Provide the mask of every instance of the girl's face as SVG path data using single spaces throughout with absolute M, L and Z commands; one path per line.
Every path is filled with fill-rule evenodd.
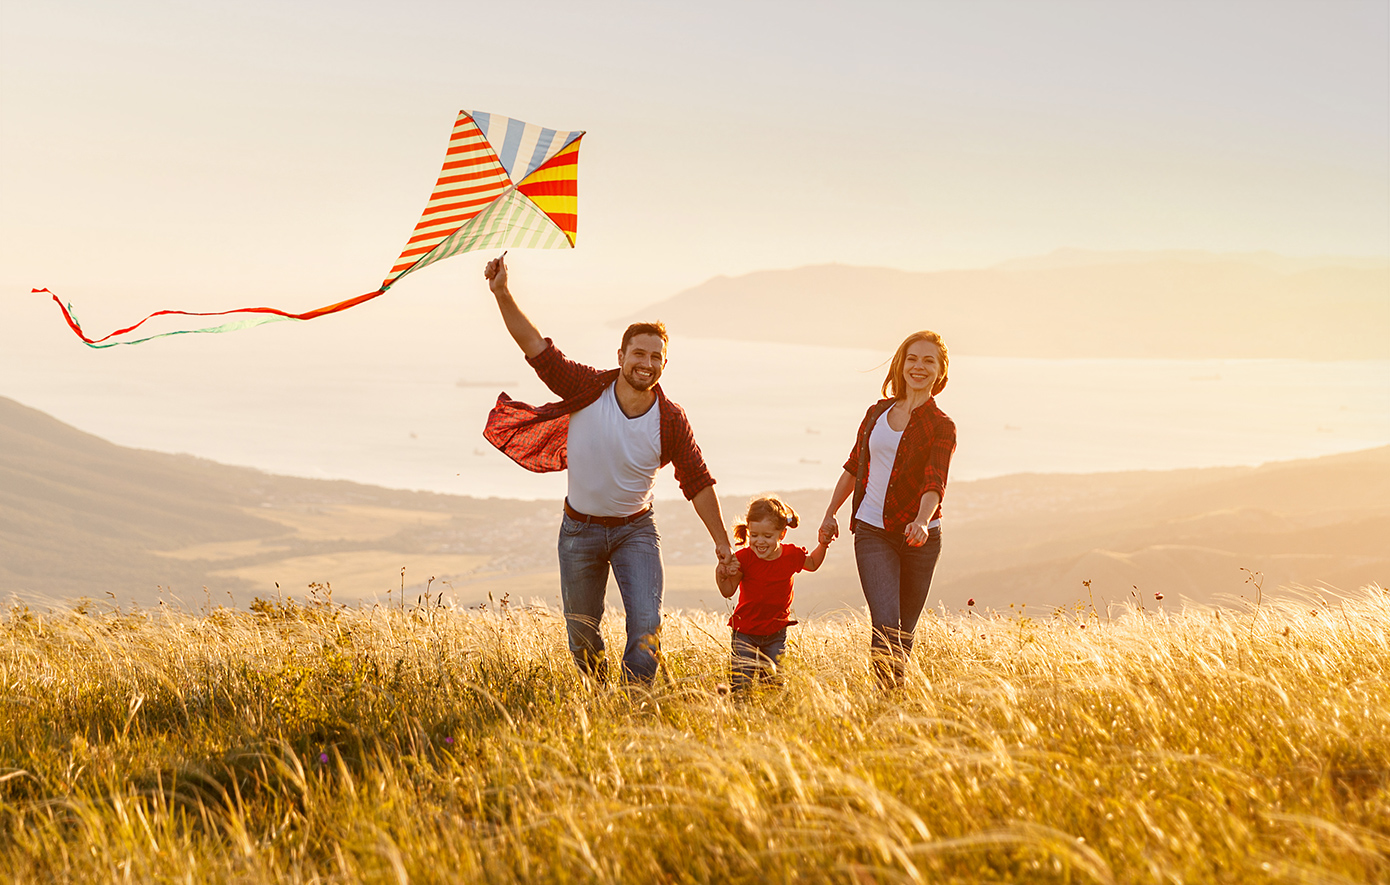
M 913 343 L 906 352 L 903 365 L 903 371 L 906 387 L 913 392 L 930 394 L 940 372 L 939 353 L 934 342 L 922 340 Z
M 759 558 L 765 560 L 772 560 L 777 558 L 781 555 L 780 544 L 786 533 L 786 527 L 779 528 L 772 520 L 752 520 L 747 523 L 748 545 Z

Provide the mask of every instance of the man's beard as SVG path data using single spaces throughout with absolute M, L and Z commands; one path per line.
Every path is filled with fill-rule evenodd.
M 644 382 L 640 379 L 636 377 L 635 370 L 628 370 L 623 372 L 623 376 L 629 385 L 635 389 L 641 391 L 645 391 L 649 390 L 656 385 L 659 380 L 661 374 L 660 370 L 653 370 L 649 379 Z

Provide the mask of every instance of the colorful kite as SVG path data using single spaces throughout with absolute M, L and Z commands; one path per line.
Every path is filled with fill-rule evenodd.
M 97 339 L 86 337 L 72 309 L 46 288 L 31 291 L 50 295 L 59 306 L 72 330 L 91 348 L 138 343 L 176 334 L 225 332 L 283 320 L 308 320 L 342 311 L 378 297 L 407 274 L 453 255 L 481 249 L 512 248 L 573 248 L 576 239 L 578 150 L 584 131 L 562 132 L 479 111 L 460 111 L 453 130 L 441 172 L 422 215 L 395 264 L 378 289 L 344 301 L 302 313 L 292 313 L 264 306 L 213 312 L 160 310 L 134 324 Z M 152 318 L 164 316 L 206 317 L 249 315 L 217 326 L 164 332 L 137 338 L 124 338 Z

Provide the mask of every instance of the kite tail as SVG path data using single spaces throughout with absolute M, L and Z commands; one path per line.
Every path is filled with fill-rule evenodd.
M 158 338 L 182 334 L 221 333 L 269 323 L 290 320 L 304 321 L 339 312 L 376 298 L 387 291 L 389 284 L 371 292 L 327 306 L 301 313 L 291 313 L 268 307 L 256 307 L 210 312 L 194 312 L 175 310 L 156 311 L 133 325 L 112 332 L 100 338 L 92 339 L 85 334 L 70 305 L 64 304 L 56 295 L 46 288 L 30 290 L 34 294 L 48 294 L 60 308 L 70 328 L 90 348 L 104 348 L 122 344 L 137 344 Z M 204 328 L 170 331 L 130 340 L 111 340 L 133 332 L 149 320 L 162 316 L 210 317 L 237 315 L 251 314 L 256 316 Z

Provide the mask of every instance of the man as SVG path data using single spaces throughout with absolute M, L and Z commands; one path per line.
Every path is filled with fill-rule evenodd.
M 568 360 L 520 310 L 509 290 L 506 264 L 500 257 L 487 263 L 485 275 L 507 328 L 538 375 L 562 401 L 535 407 L 513 401 L 504 392 L 489 416 L 484 435 L 494 445 L 523 466 L 538 473 L 568 468 L 568 487 L 558 545 L 561 590 L 570 650 L 583 674 L 605 680 L 604 642 L 599 631 L 610 565 L 622 596 L 626 615 L 626 643 L 621 666 L 626 680 L 650 684 L 657 672 L 664 578 L 659 536 L 652 515 L 653 488 L 658 468 L 672 462 L 678 483 L 711 535 L 721 565 L 732 558 L 731 546 L 710 477 L 683 410 L 665 397 L 658 383 L 666 362 L 667 333 L 660 323 L 635 323 L 625 331 L 618 354 L 619 368 L 603 371 Z

